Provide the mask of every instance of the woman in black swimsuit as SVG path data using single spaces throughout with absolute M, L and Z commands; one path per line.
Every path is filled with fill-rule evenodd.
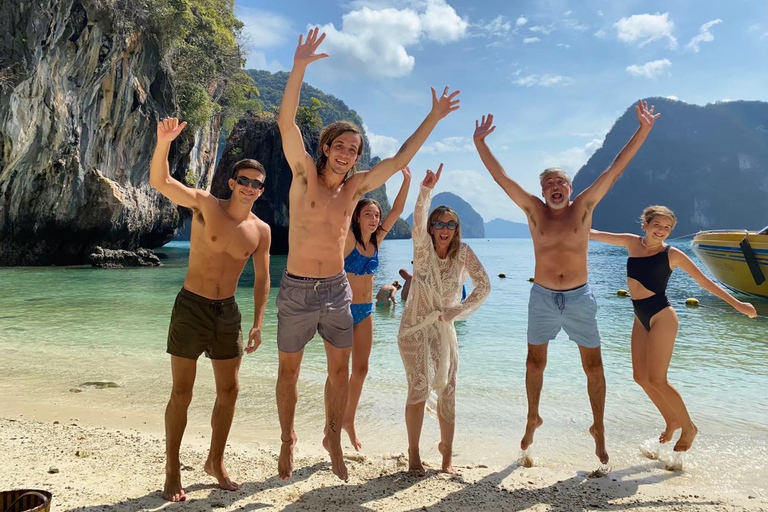
M 627 247 L 629 255 L 627 263 L 627 282 L 635 314 L 631 340 L 631 349 L 634 379 L 644 390 L 656 406 L 666 422 L 666 427 L 659 437 L 661 444 L 671 440 L 675 430 L 682 429 L 680 437 L 674 448 L 675 451 L 686 451 L 690 448 L 697 433 L 697 428 L 691 420 L 685 405 L 679 393 L 666 379 L 679 323 L 676 313 L 667 300 L 666 289 L 670 274 L 675 267 L 680 267 L 695 279 L 703 288 L 727 302 L 740 312 L 752 318 L 757 316 L 754 306 L 749 303 L 741 302 L 711 280 L 681 251 L 664 243 L 676 223 L 676 217 L 669 208 L 662 206 L 650 206 L 642 212 L 641 220 L 644 237 L 626 233 L 618 234 L 591 230 L 590 239 L 614 245 Z

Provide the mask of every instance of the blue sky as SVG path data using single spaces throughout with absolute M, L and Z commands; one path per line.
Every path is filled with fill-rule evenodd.
M 430 85 L 439 90 L 445 85 L 461 90 L 461 108 L 442 121 L 410 166 L 414 177 L 404 217 L 412 210 L 425 169 L 446 163 L 437 191 L 449 190 L 463 196 L 487 221 L 498 217 L 524 223 L 524 216 L 491 179 L 472 146 L 473 121 L 489 111 L 495 115 L 497 128 L 487 141 L 509 174 L 531 192 L 539 193 L 538 172 L 555 164 L 574 174 L 601 145 L 605 135 L 619 116 L 639 97 L 662 96 L 696 104 L 743 99 L 768 100 L 768 13 L 762 0 L 703 1 L 508 0 L 269 0 L 236 0 L 236 13 L 245 23 L 249 68 L 290 71 L 299 33 L 317 25 L 329 34 L 320 49 L 331 56 L 309 66 L 305 81 L 339 98 L 359 113 L 366 125 L 374 155 L 390 156 L 415 129 L 430 110 Z M 392 200 L 401 182 L 399 175 L 386 184 Z

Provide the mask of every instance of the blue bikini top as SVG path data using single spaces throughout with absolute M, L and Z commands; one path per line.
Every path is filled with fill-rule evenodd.
M 345 272 L 357 275 L 363 275 L 375 273 L 379 266 L 378 251 L 377 249 L 372 257 L 367 257 L 359 252 L 356 246 L 355 246 L 352 252 L 344 259 L 344 266 Z

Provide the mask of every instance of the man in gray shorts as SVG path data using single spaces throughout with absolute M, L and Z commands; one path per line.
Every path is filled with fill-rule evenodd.
M 318 330 L 325 343 L 328 372 L 325 393 L 326 420 L 323 444 L 330 455 L 333 473 L 344 481 L 347 477 L 340 438 L 348 390 L 348 366 L 353 340 L 353 322 L 350 308 L 352 293 L 344 271 L 344 244 L 355 205 L 365 193 L 380 186 L 395 173 L 407 165 L 439 121 L 458 107 L 457 92 L 449 95 L 447 86 L 439 98 L 432 89 L 432 108 L 426 119 L 394 156 L 383 160 L 368 172 L 355 173 L 355 165 L 363 152 L 364 138 L 359 128 L 352 123 L 343 121 L 330 124 L 321 132 L 316 162 L 306 151 L 301 131 L 295 122 L 301 86 L 307 65 L 328 55 L 314 53 L 326 35 L 313 28 L 304 43 L 301 35 L 294 59 L 294 65 L 286 85 L 278 119 L 284 154 L 293 174 L 289 195 L 289 250 L 287 266 L 277 299 L 279 367 L 276 393 L 282 442 L 278 464 L 279 477 L 286 481 L 293 472 L 293 452 L 297 439 L 294 429 L 294 419 L 297 396 L 296 388 L 304 346 Z
M 486 144 L 485 139 L 495 128 L 491 114 L 476 123 L 474 141 L 482 160 L 494 179 L 508 195 L 526 214 L 534 245 L 535 263 L 534 283 L 530 294 L 528 324 L 528 350 L 526 380 L 528 411 L 525 433 L 521 441 L 521 449 L 525 450 L 531 445 L 535 431 L 543 422 L 539 414 L 539 402 L 546 360 L 548 343 L 563 329 L 579 348 L 583 368 L 587 377 L 587 387 L 593 415 L 593 423 L 588 430 L 595 440 L 596 455 L 604 465 L 610 460 L 605 447 L 604 417 L 605 383 L 596 318 L 597 304 L 588 284 L 587 258 L 589 237 L 594 208 L 624 171 L 647 137 L 657 117 L 645 102 L 640 101 L 635 108 L 640 126 L 606 171 L 571 202 L 570 197 L 573 190 L 570 178 L 560 168 L 550 168 L 539 174 L 544 201 L 527 192 L 507 175 Z

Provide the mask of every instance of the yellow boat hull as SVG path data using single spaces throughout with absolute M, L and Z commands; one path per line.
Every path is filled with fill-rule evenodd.
M 712 274 L 725 286 L 739 292 L 768 299 L 768 235 L 758 234 L 753 232 L 735 231 L 707 231 L 698 233 L 691 243 L 694 252 Z M 746 235 L 760 269 L 767 279 L 760 284 L 757 283 L 747 263 L 747 259 L 740 245 Z

